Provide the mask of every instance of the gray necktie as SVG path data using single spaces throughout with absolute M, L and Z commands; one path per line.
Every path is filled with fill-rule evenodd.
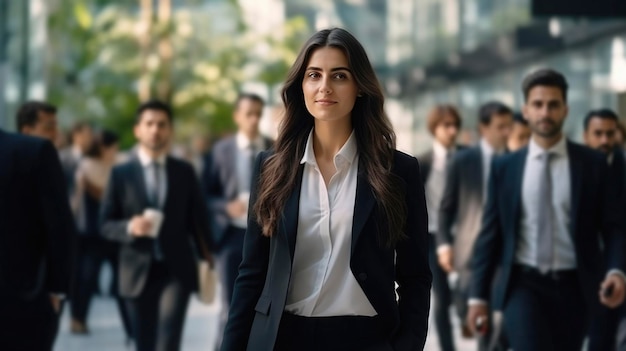
M 157 162 L 153 162 L 151 165 L 153 176 L 154 183 L 151 190 L 150 199 L 151 205 L 155 208 L 160 208 L 160 176 L 161 178 L 160 171 L 160 164 Z
M 555 155 L 550 152 L 545 152 L 540 156 L 541 164 L 541 170 L 538 187 L 539 199 L 536 207 L 537 211 L 538 228 L 537 239 L 537 261 L 538 269 L 543 273 L 547 273 L 552 267 L 554 251 L 554 218 L 552 202 L 552 183 L 550 167 L 550 163 Z

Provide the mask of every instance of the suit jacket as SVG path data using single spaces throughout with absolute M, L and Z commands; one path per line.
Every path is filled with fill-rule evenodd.
M 200 255 L 198 250 L 200 245 L 212 245 L 205 204 L 202 198 L 197 178 L 190 164 L 171 157 L 166 157 L 167 187 L 167 195 L 163 207 L 164 219 L 157 239 L 145 238 L 136 238 L 128 234 L 127 229 L 129 221 L 133 216 L 142 214 L 145 209 L 150 207 L 144 177 L 144 171 L 137 156 L 133 156 L 128 162 L 114 167 L 101 205 L 101 233 L 106 238 L 120 243 L 119 288 L 120 294 L 125 297 L 138 297 L 145 286 L 153 259 L 154 240 L 158 240 L 162 251 L 164 261 L 170 270 L 171 274 L 178 278 L 183 285 L 192 290 L 197 290 L 197 259 Z
M 226 209 L 228 203 L 236 199 L 239 194 L 240 185 L 238 181 L 237 170 L 237 148 L 236 137 L 232 136 L 222 140 L 215 145 L 211 153 L 208 155 L 205 168 L 202 177 L 202 181 L 209 210 L 209 217 L 213 236 L 213 240 L 218 248 L 223 242 L 225 233 L 230 224 L 231 219 L 228 215 Z M 272 141 L 267 138 L 263 138 L 264 148 L 269 149 L 272 145 Z
M 417 156 L 420 166 L 421 179 L 422 179 L 424 185 L 426 184 L 430 175 L 431 170 L 434 157 L 434 151 L 435 150 L 431 149 Z M 456 145 L 456 153 L 466 148 L 465 146 L 461 145 Z
M 438 224 L 438 231 L 436 235 L 437 246 L 447 244 L 452 246 L 455 269 L 460 273 L 468 270 L 475 240 L 480 230 L 483 211 L 483 155 L 480 145 L 459 152 L 455 155 L 449 165 L 446 175 L 446 184 L 439 211 Z M 456 223 L 456 229 L 454 235 L 452 229 Z
M 76 235 L 76 231 L 69 206 L 66 188 L 61 167 L 57 153 L 51 143 L 42 139 L 0 131 L 0 290 L 24 299 L 30 299 L 43 292 L 67 293 L 69 286 L 72 256 L 72 243 Z
M 619 195 L 624 195 L 624 191 L 626 190 L 626 156 L 622 150 L 617 148 L 613 152 L 613 160 L 609 167 L 615 181 L 615 188 Z
M 427 216 L 423 187 L 420 179 L 418 162 L 412 157 L 396 151 L 392 172 L 399 177 L 405 191 L 408 210 L 406 233 L 408 237 L 393 248 L 383 248 L 378 241 L 379 230 L 386 230 L 380 221 L 380 212 L 365 174 L 361 167 L 358 174 L 355 211 L 352 231 L 351 270 L 381 319 L 395 350 L 423 350 L 428 324 L 430 290 L 432 278 L 428 264 L 428 243 Z M 270 238 L 263 236 L 253 214 L 249 215 L 248 228 L 245 239 L 243 259 L 235 285 L 229 318 L 225 331 L 222 351 L 248 350 L 253 351 L 273 350 L 286 300 L 295 248 L 299 210 L 300 190 L 304 165 L 298 165 L 297 183 L 286 203 L 282 219 L 274 236 Z M 253 204 L 257 196 L 256 184 L 259 178 L 261 165 L 270 153 L 264 152 L 257 160 L 251 198 Z M 399 286 L 397 303 L 394 288 L 396 281 Z
M 568 141 L 567 145 L 570 167 L 571 184 L 570 231 L 576 252 L 577 268 L 581 290 L 591 311 L 599 306 L 598 289 L 601 281 L 609 269 L 619 269 L 624 271 L 624 253 L 626 249 L 623 234 L 624 223 L 618 212 L 623 206 L 623 199 L 618 198 L 612 189 L 613 181 L 610 175 L 605 155 L 580 145 Z M 511 272 L 513 267 L 520 234 L 522 191 L 523 178 L 528 146 L 516 152 L 497 158 L 492 162 L 488 200 L 485 207 L 481 231 L 475 244 L 472 268 L 471 296 L 488 300 L 491 282 L 495 268 L 499 263 L 501 270 L 495 288 L 493 304 L 496 309 L 504 307 L 511 285 Z

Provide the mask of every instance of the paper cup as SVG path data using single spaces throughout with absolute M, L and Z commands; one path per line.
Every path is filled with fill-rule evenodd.
M 155 238 L 158 236 L 163 220 L 164 216 L 163 212 L 157 209 L 148 208 L 144 210 L 143 216 L 152 222 L 152 227 L 150 232 L 148 233 L 150 237 Z

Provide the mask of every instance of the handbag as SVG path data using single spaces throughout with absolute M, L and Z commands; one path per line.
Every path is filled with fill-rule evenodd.
M 206 304 L 210 304 L 214 302 L 216 294 L 218 281 L 217 272 L 216 273 L 213 257 L 206 246 L 204 241 L 200 235 L 198 235 L 198 244 L 201 256 L 197 261 L 198 283 L 198 289 L 197 296 L 200 302 Z

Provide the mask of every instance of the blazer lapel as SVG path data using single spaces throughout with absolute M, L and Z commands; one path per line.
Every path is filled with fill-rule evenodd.
M 132 170 L 133 172 L 133 181 L 135 185 L 135 188 L 139 196 L 138 200 L 141 207 L 145 208 L 149 203 L 146 190 L 146 185 L 144 175 L 144 171 L 139 158 L 136 156 L 134 157 Z
M 583 166 L 582 162 L 571 142 L 568 140 L 567 145 L 568 156 L 570 168 L 571 190 L 570 224 L 570 233 L 573 239 L 576 232 L 578 217 L 578 210 L 580 201 Z
M 512 157 L 515 157 L 515 161 L 511 170 L 511 174 L 509 174 L 511 187 L 508 191 L 510 191 L 512 201 L 510 202 L 512 219 L 510 223 L 514 226 L 512 230 L 516 235 L 516 243 L 519 230 L 518 231 L 521 215 L 520 209 L 522 200 L 523 177 L 525 169 L 525 165 L 528 152 L 528 148 L 525 148 L 521 151 Z M 498 196 L 498 193 L 493 195 Z
M 296 178 L 296 183 L 292 192 L 286 202 L 281 220 L 282 225 L 279 229 L 280 234 L 282 234 L 288 242 L 291 260 L 293 260 L 295 249 L 295 245 L 297 233 L 297 228 L 299 213 L 299 204 L 304 165 L 300 164 L 298 167 Z
M 165 191 L 166 191 L 165 196 L 162 207 L 164 211 L 172 201 L 172 198 L 175 193 L 173 192 L 174 186 L 175 170 L 169 156 L 165 160 L 166 181 L 167 185 Z
M 225 162 L 224 167 L 226 168 L 224 173 L 221 173 L 228 177 L 232 177 L 232 179 L 224 179 L 224 184 L 235 184 L 234 189 L 238 190 L 239 184 L 237 170 L 237 148 L 236 137 L 232 137 L 227 147 L 225 148 L 224 157 Z
M 359 170 L 357 178 L 357 185 L 353 220 L 352 231 L 351 254 L 353 253 L 361 233 L 374 206 L 375 202 L 373 191 L 368 181 L 366 174 L 361 168 L 362 164 L 359 164 Z

